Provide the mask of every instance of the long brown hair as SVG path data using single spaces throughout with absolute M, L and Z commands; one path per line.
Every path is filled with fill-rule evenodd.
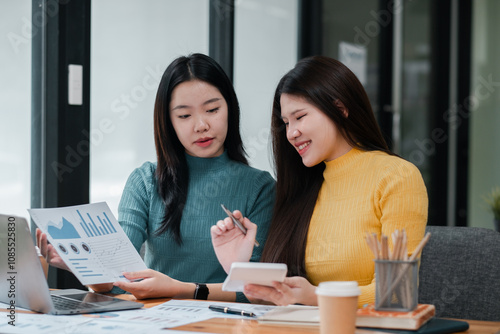
M 309 168 L 304 165 L 299 155 L 287 139 L 285 126 L 281 116 L 281 108 L 280 99 L 282 94 L 288 94 L 304 98 L 320 110 L 334 122 L 338 130 L 350 145 L 365 151 L 380 150 L 392 155 L 384 139 L 377 123 L 366 92 L 356 76 L 341 62 L 324 56 L 313 56 L 301 60 L 280 80 L 274 96 L 272 118 L 272 139 L 277 181 L 276 201 L 271 225 L 261 261 L 266 262 L 282 262 L 288 265 L 290 275 L 306 276 L 304 259 L 309 225 L 323 180 L 324 162 Z M 348 111 L 348 117 L 335 105 L 338 99 Z
M 238 101 L 232 83 L 218 63 L 208 56 L 196 53 L 188 56 L 182 56 L 174 60 L 166 69 L 160 82 L 156 97 L 154 109 L 154 133 L 157 161 L 156 176 L 159 194 L 163 200 L 165 207 L 164 217 L 160 227 L 156 232 L 157 236 L 168 231 L 177 243 L 181 244 L 180 224 L 183 210 L 186 202 L 189 178 L 188 169 L 185 153 L 185 149 L 179 140 L 171 122 L 169 107 L 173 90 L 181 83 L 193 80 L 201 80 L 217 88 L 225 99 L 228 107 L 228 128 L 224 146 L 229 158 L 248 165 L 239 129 L 240 117 L 240 111 Z

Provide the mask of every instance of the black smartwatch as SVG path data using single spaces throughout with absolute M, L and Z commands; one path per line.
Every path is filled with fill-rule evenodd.
M 195 282 L 196 286 L 193 298 L 199 300 L 208 300 L 209 290 L 206 284 L 196 283 Z

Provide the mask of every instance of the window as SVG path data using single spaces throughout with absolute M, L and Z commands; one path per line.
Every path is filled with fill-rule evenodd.
M 0 13 L 0 61 L 3 65 L 0 81 L 0 213 L 29 217 L 27 210 L 30 206 L 31 134 L 31 38 L 32 34 L 31 23 L 31 0 L 26 0 L 2 2 L 2 9 Z
M 106 201 L 115 215 L 124 185 L 130 173 L 146 161 L 156 161 L 153 133 L 153 115 L 154 101 L 161 76 L 170 62 L 178 56 L 196 52 L 208 54 L 209 22 L 209 2 L 204 0 L 178 1 L 169 1 L 159 0 L 149 1 L 147 6 L 142 1 L 127 0 L 113 0 L 92 2 L 91 53 L 91 145 L 90 174 L 91 202 Z
M 257 168 L 272 171 L 270 137 L 271 116 L 272 104 L 275 89 L 281 77 L 293 67 L 297 60 L 297 34 L 298 28 L 297 1 L 281 0 L 263 1 L 259 0 L 251 1 L 236 1 L 235 23 L 234 82 L 236 92 L 240 103 L 241 115 L 241 133 L 250 164 Z

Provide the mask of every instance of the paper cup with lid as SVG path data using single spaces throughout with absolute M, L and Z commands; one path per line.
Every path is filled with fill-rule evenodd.
M 358 298 L 361 292 L 356 281 L 332 281 L 320 283 L 316 290 L 316 294 L 318 298 L 318 302 L 320 313 L 320 334 L 335 334 L 337 333 L 350 334 L 355 333 L 355 327 Z

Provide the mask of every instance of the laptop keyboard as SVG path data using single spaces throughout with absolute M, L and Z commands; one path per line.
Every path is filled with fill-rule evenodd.
M 52 300 L 54 305 L 56 309 L 60 310 L 64 310 L 89 309 L 95 307 L 95 305 L 93 304 L 76 300 L 70 299 L 55 295 L 51 295 Z

